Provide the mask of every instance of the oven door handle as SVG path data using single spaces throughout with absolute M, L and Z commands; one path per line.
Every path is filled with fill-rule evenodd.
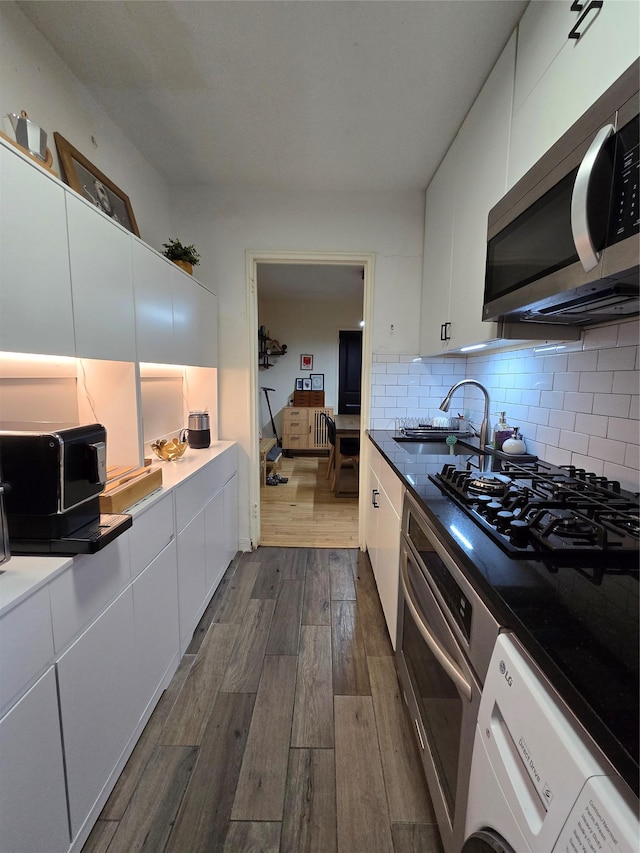
M 470 702 L 472 698 L 472 688 L 456 664 L 442 648 L 435 639 L 422 619 L 413 598 L 409 585 L 406 569 L 406 563 L 403 559 L 400 574 L 405 601 L 410 611 L 417 629 L 435 657 L 463 695 Z

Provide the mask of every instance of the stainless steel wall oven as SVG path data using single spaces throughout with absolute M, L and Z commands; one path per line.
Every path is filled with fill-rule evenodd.
M 396 654 L 398 673 L 415 730 L 427 780 L 446 853 L 458 853 L 463 843 L 468 785 L 476 721 L 482 686 L 499 629 L 499 624 L 476 594 L 449 552 L 443 545 L 435 529 L 411 497 L 407 495 L 404 502 L 401 545 L 399 611 Z

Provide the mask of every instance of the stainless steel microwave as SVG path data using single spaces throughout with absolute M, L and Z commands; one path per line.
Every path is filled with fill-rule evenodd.
M 640 312 L 638 265 L 640 260 L 639 163 L 639 65 L 635 62 L 522 178 L 489 213 L 483 320 L 505 319 L 522 322 L 585 325 L 625 318 Z

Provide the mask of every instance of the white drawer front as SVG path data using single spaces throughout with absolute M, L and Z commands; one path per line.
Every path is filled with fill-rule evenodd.
M 133 525 L 130 531 L 131 553 L 131 575 L 135 578 L 174 538 L 173 496 L 169 494 L 135 517 Z

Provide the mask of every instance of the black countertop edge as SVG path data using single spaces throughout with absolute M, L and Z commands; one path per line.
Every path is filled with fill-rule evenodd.
M 575 686 L 568 671 L 546 651 L 533 632 L 514 611 L 490 582 L 478 562 L 474 562 L 453 537 L 446 526 L 454 520 L 470 531 L 475 523 L 433 484 L 425 477 L 411 477 L 411 470 L 417 460 L 402 451 L 402 445 L 395 441 L 393 431 L 370 430 L 368 436 L 434 525 L 469 580 L 504 628 L 514 633 L 557 692 L 561 699 L 591 737 L 597 749 L 602 752 L 631 789 L 636 797 L 640 794 L 640 777 L 638 761 L 619 740 L 594 709 L 587 696 Z M 487 537 L 480 531 L 484 548 L 498 561 L 510 560 L 497 545 L 486 543 Z M 534 565 L 534 561 L 516 561 L 522 565 Z M 454 457 L 451 461 L 463 462 L 467 457 Z M 585 660 L 581 664 L 586 668 L 589 662 Z

